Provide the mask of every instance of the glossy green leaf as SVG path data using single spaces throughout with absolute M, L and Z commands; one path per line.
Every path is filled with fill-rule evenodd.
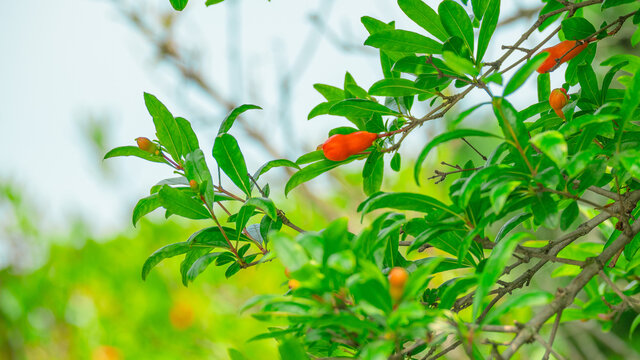
M 371 154 L 368 158 L 363 169 L 363 190 L 366 195 L 369 196 L 379 191 L 381 187 L 383 178 L 384 168 L 384 162 L 383 157 L 380 153 L 376 151 Z M 380 154 L 377 156 L 373 155 L 375 154 Z
M 393 156 L 390 162 L 390 166 L 392 170 L 397 172 L 400 170 L 401 164 L 401 154 L 396 152 Z
M 161 202 L 159 196 L 156 194 L 151 195 L 151 196 L 140 199 L 136 205 L 133 211 L 132 221 L 134 226 L 135 227 L 139 219 L 145 215 L 153 211 L 161 206 Z
M 441 41 L 446 41 L 449 37 L 443 26 L 437 13 L 431 7 L 421 0 L 398 0 L 398 4 L 402 11 L 413 21 L 425 30 Z
M 181 242 L 164 246 L 156 251 L 148 257 L 143 266 L 142 271 L 142 279 L 145 280 L 148 274 L 151 270 L 154 267 L 164 259 L 172 257 L 183 254 L 190 250 L 190 245 L 186 242 Z
M 378 81 L 371 86 L 368 93 L 375 96 L 390 96 L 394 97 L 407 96 L 431 92 L 416 86 L 415 82 L 407 79 L 397 78 L 392 79 L 385 79 Z
M 458 129 L 452 131 L 446 132 L 435 137 L 424 147 L 417 158 L 414 170 L 414 178 L 417 184 L 420 185 L 420 175 L 422 164 L 431 150 L 437 146 L 443 143 L 454 139 L 458 139 L 466 137 L 499 137 L 495 135 L 484 131 L 472 129 Z
M 529 141 L 539 149 L 561 169 L 566 164 L 568 155 L 568 147 L 563 135 L 559 131 L 551 130 L 536 135 Z
M 512 77 L 504 88 L 503 97 L 508 95 L 512 93 L 522 86 L 530 76 L 545 60 L 549 55 L 545 52 L 538 54 L 528 61 L 520 68 L 516 72 Z
M 436 199 L 426 195 L 414 193 L 400 192 L 396 193 L 381 193 L 371 196 L 360 205 L 362 213 L 362 216 L 374 210 L 384 208 L 390 208 L 398 210 L 409 210 L 421 212 L 429 212 L 435 210 L 447 212 L 457 217 L 459 214 L 448 206 Z
M 226 133 L 230 130 L 238 116 L 244 112 L 248 110 L 255 109 L 263 109 L 259 106 L 250 104 L 244 104 L 237 107 L 232 110 L 226 117 L 221 124 L 218 133 L 218 135 Z
M 491 6 L 490 1 L 488 0 L 471 0 L 472 4 L 473 13 L 475 17 L 478 21 L 482 20 L 483 17 L 489 6 Z
M 611 82 L 613 79 L 616 73 L 629 63 L 628 61 L 624 61 L 622 62 L 617 64 L 612 67 L 606 74 L 603 80 L 601 91 L 601 96 L 600 103 L 604 103 L 606 98 L 607 93 L 609 89 Z
M 183 151 L 182 141 L 179 128 L 176 120 L 166 107 L 153 95 L 144 92 L 144 100 L 149 113 L 152 117 L 156 130 L 157 137 L 162 145 L 166 148 L 168 152 L 175 161 L 180 163 L 181 152 Z
M 259 177 L 269 171 L 270 169 L 278 167 L 290 167 L 295 168 L 299 170 L 300 169 L 299 165 L 292 161 L 285 159 L 278 159 L 269 161 L 260 167 L 256 172 L 253 177 L 256 182 L 259 178 Z
M 472 62 L 465 58 L 461 57 L 454 53 L 449 51 L 443 51 L 443 58 L 447 65 L 453 70 L 457 73 L 461 75 L 469 75 L 473 77 L 477 76 L 479 73 Z
M 503 208 L 509 196 L 521 183 L 520 181 L 507 181 L 498 184 L 493 187 L 490 192 L 490 199 L 493 210 L 495 214 L 499 214 Z
M 498 242 L 506 235 L 518 225 L 531 218 L 532 214 L 530 213 L 521 213 L 516 215 L 507 221 L 500 229 L 494 241 L 494 242 Z
M 493 109 L 497 119 L 505 138 L 522 154 L 524 153 L 524 146 L 526 146 L 529 139 L 528 132 L 519 114 L 508 101 L 503 98 L 493 98 Z
M 171 213 L 174 214 L 191 219 L 206 219 L 212 217 L 202 202 L 193 198 L 188 194 L 182 191 L 172 188 L 165 184 L 158 193 L 162 206 Z
M 182 149 L 181 154 L 184 156 L 198 149 L 199 149 L 199 142 L 195 133 L 189 121 L 181 117 L 177 117 L 176 120 L 178 127 L 182 145 Z
M 478 40 L 477 55 L 476 57 L 477 61 L 481 61 L 485 54 L 497 25 L 500 13 L 500 0 L 489 0 L 484 17 L 482 21 L 479 33 Z M 474 9 L 475 12 L 475 6 Z
M 208 6 L 214 5 L 220 3 L 224 1 L 225 0 L 206 0 L 205 5 Z
M 170 2 L 173 8 L 178 11 L 182 11 L 186 6 L 188 2 L 188 0 L 170 0 Z
M 562 29 L 567 40 L 582 40 L 586 39 L 596 31 L 595 27 L 587 20 L 585 18 L 576 16 L 568 18 L 562 21 Z
M 388 30 L 371 34 L 363 44 L 384 50 L 406 52 L 411 53 L 434 54 L 440 54 L 442 51 L 442 44 L 434 40 L 419 34 L 410 31 L 402 30 Z
M 228 352 L 230 360 L 250 360 L 242 354 L 242 353 L 235 349 L 230 348 L 229 350 L 228 348 Z M 217 0 L 220 1 L 224 1 L 222 0 Z
M 211 174 L 205 159 L 204 154 L 201 149 L 197 149 L 191 153 L 187 154 L 185 164 L 185 172 L 188 178 L 195 180 L 200 187 L 200 193 L 204 195 L 205 199 L 210 207 L 213 207 L 215 195 L 213 187 L 213 183 Z
M 546 72 L 538 75 L 537 81 L 537 85 L 538 101 L 548 103 L 551 91 L 550 84 L 550 73 Z
M 195 247 L 190 250 L 185 256 L 183 260 L 180 265 L 180 270 L 182 283 L 185 287 L 188 286 L 189 280 L 188 272 L 197 260 L 208 253 L 213 249 L 204 247 L 200 248 L 201 247 Z
M 337 103 L 331 108 L 329 114 L 333 115 L 351 117 L 369 117 L 376 113 L 383 115 L 391 115 L 400 116 L 401 114 L 382 105 L 373 101 L 364 99 L 347 99 L 349 100 L 344 100 Z
M 630 85 L 625 92 L 623 100 L 620 109 L 620 120 L 618 125 L 620 129 L 624 130 L 627 124 L 631 119 L 636 109 L 640 104 L 640 76 L 633 76 L 633 81 Z M 616 136 L 617 150 L 620 151 L 620 144 L 622 137 L 623 131 L 618 131 Z
M 314 84 L 313 86 L 328 102 L 343 100 L 345 96 L 344 90 L 334 86 L 323 84 Z
M 479 283 L 473 301 L 473 319 L 477 319 L 481 311 L 481 307 L 484 299 L 501 275 L 518 243 L 531 235 L 527 233 L 516 233 L 498 242 L 493 249 L 486 263 L 482 272 L 479 276 Z
M 307 117 L 307 120 L 310 120 L 316 117 L 321 115 L 325 115 L 329 114 L 329 112 L 332 106 L 336 104 L 339 101 L 332 101 L 328 102 L 324 102 L 319 104 L 313 108 L 310 112 Z
M 600 95 L 596 75 L 591 65 L 587 64 L 583 64 L 578 67 L 578 71 L 577 73 L 581 89 L 581 97 L 589 100 L 595 104 L 600 105 L 601 96 Z
M 240 190 L 244 192 L 247 196 L 251 197 L 251 188 L 245 161 L 237 142 L 235 138 L 229 134 L 225 133 L 217 136 L 214 143 L 212 154 L 218 165 L 222 170 Z
M 438 11 L 442 24 L 446 31 L 451 36 L 457 36 L 463 40 L 470 53 L 474 53 L 474 40 L 473 27 L 469 16 L 461 5 L 451 0 L 444 0 L 438 7 Z
M 165 159 L 161 156 L 157 155 L 153 155 L 143 150 L 136 146 L 121 146 L 123 147 L 118 147 L 111 150 L 105 154 L 104 159 L 123 156 L 133 156 L 141 158 L 145 160 L 160 163 L 167 163 Z
M 218 226 L 214 226 L 205 228 L 195 232 L 187 240 L 190 246 L 197 247 L 202 247 L 217 248 L 230 249 L 228 239 L 237 239 L 238 237 L 235 229 L 228 227 L 222 227 L 222 232 Z M 239 238 L 242 241 L 250 241 L 245 235 L 241 234 Z
M 560 228 L 563 230 L 568 230 L 571 225 L 575 221 L 579 214 L 579 209 L 577 201 L 572 201 L 565 209 L 562 213 L 560 221 Z

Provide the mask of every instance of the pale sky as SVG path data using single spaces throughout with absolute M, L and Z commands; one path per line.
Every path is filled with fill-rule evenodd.
M 69 215 L 81 214 L 99 233 L 120 232 L 131 228 L 130 215 L 135 202 L 148 194 L 148 188 L 160 179 L 172 176 L 169 171 L 133 158 L 109 159 L 111 169 L 118 176 L 108 176 L 100 170 L 100 163 L 80 127 L 91 116 L 108 119 L 108 146 L 133 145 L 135 136 L 153 137 L 153 124 L 145 109 L 142 95 L 144 91 L 155 94 L 173 113 L 191 120 L 206 154 L 210 154 L 213 136 L 226 111 L 210 106 L 198 92 L 179 81 L 172 67 L 158 63 L 152 48 L 115 10 L 115 5 L 110 0 L 6 1 L 0 12 L 0 149 L 0 180 L 17 183 L 40 209 L 46 221 L 44 229 L 65 230 Z M 254 103 L 263 107 L 264 111 L 251 113 L 247 118 L 292 159 L 322 143 L 330 128 L 350 125 L 342 118 L 325 116 L 306 122 L 307 113 L 323 99 L 311 86 L 316 82 L 341 86 L 346 70 L 366 89 L 381 76 L 377 55 L 369 49 L 345 52 L 325 37 L 318 37 L 318 46 L 307 68 L 293 88 L 290 111 L 291 127 L 279 123 L 278 79 L 292 65 L 312 27 L 308 18 L 323 1 L 280 0 L 239 2 L 242 62 L 233 66 L 242 69 L 242 75 L 229 71 L 227 34 L 231 21 L 238 21 L 230 13 L 230 0 L 207 9 L 199 0 L 191 0 L 186 10 L 176 15 L 178 44 L 202 55 L 200 63 L 206 77 L 229 99 L 239 103 Z M 334 0 L 328 22 L 331 32 L 353 45 L 362 44 L 368 35 L 358 20 L 365 14 L 386 21 L 397 20 L 397 27 L 424 33 L 401 12 L 394 1 L 376 0 Z M 250 171 L 272 157 L 264 154 L 236 129 Z M 168 0 L 132 1 L 144 4 L 150 13 L 172 12 Z M 523 23 L 511 26 L 495 40 L 495 44 L 512 43 Z M 516 2 L 503 1 L 502 16 L 512 12 Z M 490 46 L 488 58 L 497 57 L 497 49 Z M 535 34 L 529 45 L 543 37 Z M 426 1 L 435 9 L 439 1 Z M 283 192 L 284 183 L 280 189 L 272 186 L 272 191 Z M 414 141 L 419 145 L 425 141 L 416 136 Z M 288 146 L 290 137 L 295 137 L 294 146 Z M 531 102 L 524 97 L 513 102 Z M 526 1 L 516 3 L 527 9 Z

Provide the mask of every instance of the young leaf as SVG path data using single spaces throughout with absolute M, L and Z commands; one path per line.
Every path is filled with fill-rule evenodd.
M 567 40 L 585 40 L 596 31 L 595 27 L 587 20 L 582 17 L 571 17 L 562 21 L 561 26 Z
M 219 129 L 218 134 L 219 135 L 223 133 L 227 133 L 231 128 L 235 121 L 237 117 L 247 110 L 256 109 L 263 109 L 259 106 L 250 104 L 244 104 L 240 106 L 233 109 L 226 117 L 221 124 Z
M 402 11 L 413 21 L 441 41 L 446 41 L 449 37 L 443 26 L 437 13 L 427 4 L 420 0 L 398 0 L 398 4 Z
M 551 130 L 536 135 L 529 141 L 546 155 L 561 169 L 566 164 L 568 153 L 568 149 L 567 144 L 563 136 L 559 131 Z
M 438 12 L 443 26 L 450 36 L 456 36 L 462 39 L 470 53 L 474 53 L 474 47 L 473 26 L 467 13 L 461 5 L 451 0 L 446 0 L 441 2 L 438 8 Z
M 140 199 L 136 205 L 133 211 L 132 221 L 134 226 L 135 227 L 139 219 L 143 216 L 153 211 L 162 205 L 161 204 L 158 194 L 154 194 L 150 196 Z
M 548 57 L 548 53 L 543 52 L 538 54 L 530 60 L 517 71 L 509 81 L 505 87 L 503 94 L 503 98 L 517 90 L 542 63 Z
M 175 118 L 173 116 L 169 111 L 155 96 L 148 93 L 144 93 L 144 100 L 149 113 L 152 117 L 156 130 L 156 135 L 160 142 L 167 150 L 172 157 L 176 162 L 181 163 L 180 157 L 182 155 L 183 146 L 179 128 Z
M 148 257 L 143 266 L 142 271 L 142 279 L 145 280 L 148 274 L 151 270 L 154 267 L 164 259 L 180 255 L 185 253 L 191 249 L 190 245 L 186 242 L 181 242 L 164 246 L 156 251 Z
M 255 173 L 253 177 L 256 182 L 259 178 L 259 177 L 271 169 L 277 167 L 290 167 L 295 168 L 299 170 L 300 169 L 299 165 L 292 161 L 285 159 L 278 159 L 269 161 L 260 167 Z
M 328 160 L 321 160 L 307 166 L 303 168 L 299 171 L 294 174 L 288 181 L 285 187 L 285 197 L 293 189 L 299 185 L 312 179 L 336 167 L 350 162 L 360 157 L 356 155 L 349 158 L 343 161 L 337 162 L 332 161 Z
M 414 95 L 424 93 L 430 93 L 430 92 L 421 88 L 417 87 L 413 80 L 399 78 L 395 79 L 384 79 L 377 82 L 372 85 L 369 90 L 369 95 L 380 96 L 386 96 L 397 97 Z
M 143 150 L 136 146 L 121 146 L 123 147 L 118 147 L 111 150 L 105 154 L 104 159 L 115 157 L 124 156 L 133 156 L 141 158 L 145 160 L 160 163 L 166 163 L 166 160 L 162 156 L 156 155 L 151 154 Z
M 208 6 L 214 5 L 220 3 L 224 1 L 225 0 L 206 0 L 205 5 Z
M 185 192 L 172 188 L 165 184 L 158 193 L 160 201 L 163 207 L 171 213 L 191 219 L 206 219 L 211 216 L 206 208 L 205 208 L 203 203 L 193 198 Z
M 493 34 L 497 26 L 498 20 L 500 13 L 500 0 L 490 0 L 486 8 L 486 12 L 480 28 L 478 40 L 477 54 L 476 58 L 479 63 L 482 60 L 485 54 Z M 475 12 L 475 6 L 474 9 Z
M 251 188 L 245 161 L 236 140 L 231 134 L 224 133 L 217 136 L 214 143 L 212 154 L 218 165 L 223 171 L 240 190 L 244 192 L 247 196 L 251 197 Z
M 496 135 L 482 131 L 471 129 L 458 129 L 452 131 L 446 132 L 437 136 L 424 147 L 417 158 L 414 170 L 414 177 L 416 184 L 420 185 L 420 175 L 422 164 L 431 150 L 438 145 L 451 140 L 466 137 L 498 137 Z
M 441 54 L 443 45 L 434 40 L 419 34 L 410 31 L 402 30 L 388 30 L 371 34 L 363 44 L 384 50 L 405 52 L 412 53 L 435 54 Z

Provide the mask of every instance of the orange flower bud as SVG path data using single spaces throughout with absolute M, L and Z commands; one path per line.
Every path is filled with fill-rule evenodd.
M 290 279 L 288 283 L 289 287 L 291 290 L 295 290 L 300 287 L 301 284 L 300 281 L 299 281 L 295 279 Z
M 288 269 L 289 268 L 285 268 L 284 272 L 286 277 L 289 278 L 290 278 L 290 273 Z
M 567 104 L 569 99 L 566 90 L 563 88 L 557 88 L 552 91 L 549 98 L 549 103 L 557 115 L 563 119 L 565 119 L 565 115 L 562 111 L 563 107 Z
M 572 59 L 585 49 L 588 45 L 589 41 L 585 41 L 580 45 L 574 48 L 576 45 L 577 41 L 573 40 L 566 40 L 556 45 L 542 50 L 541 52 L 546 52 L 550 54 L 543 63 L 539 67 L 537 70 L 540 73 L 545 73 L 550 71 L 556 64 L 556 59 L 560 59 L 560 63 L 566 62 Z
M 191 189 L 195 192 L 199 192 L 199 187 L 198 183 L 194 180 L 190 180 L 189 183 Z
M 388 275 L 390 286 L 393 287 L 403 288 L 404 287 L 409 276 L 408 272 L 403 268 L 401 267 L 395 267 L 393 268 L 392 268 Z
M 342 134 L 337 134 L 332 136 L 322 145 L 322 149 L 326 158 L 333 161 L 341 161 L 346 159 L 350 156 L 354 155 L 363 151 L 372 145 L 374 141 L 378 138 L 378 134 L 364 131 L 359 131 L 353 133 L 344 135 Z
M 145 137 L 139 137 L 135 139 L 139 148 L 142 150 L 152 154 L 156 154 L 157 149 L 157 145 L 154 143 L 149 139 Z

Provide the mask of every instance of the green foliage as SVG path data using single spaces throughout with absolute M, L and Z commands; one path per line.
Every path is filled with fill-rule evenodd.
M 363 44 L 378 49 L 383 77 L 364 90 L 348 72 L 341 87 L 319 84 L 313 86 L 326 100 L 312 109 L 307 119 L 330 115 L 342 117 L 354 126 L 332 128 L 330 135 L 363 131 L 377 134 L 364 144 L 341 144 L 350 156 L 344 161 L 330 161 L 320 149 L 301 156 L 294 162 L 284 159 L 269 162 L 250 175 L 238 142 L 229 132 L 238 114 L 258 106 L 245 104 L 235 109 L 222 121 L 212 151 L 220 176 L 214 181 L 187 120 L 175 117 L 152 95 L 144 94 L 157 134 L 164 161 L 151 157 L 145 159 L 170 165 L 184 181 L 167 181 L 135 207 L 134 222 L 160 205 L 170 214 L 192 219 L 211 219 L 216 225 L 195 233 L 188 241 L 167 245 L 150 256 L 143 268 L 143 277 L 164 258 L 185 254 L 180 270 L 185 286 L 211 264 L 226 266 L 225 277 L 276 258 L 288 269 L 290 291 L 283 295 L 259 296 L 246 306 L 257 308 L 256 319 L 279 322 L 256 339 L 277 338 L 281 358 L 353 358 L 374 359 L 427 357 L 452 336 L 472 358 L 490 354 L 508 359 L 525 343 L 538 339 L 534 334 L 556 315 L 559 323 L 578 319 L 595 319 L 608 329 L 621 309 L 640 309 L 629 297 L 640 293 L 636 281 L 640 243 L 637 203 L 640 198 L 640 113 L 640 57 L 617 53 L 596 67 L 593 63 L 600 39 L 615 35 L 630 19 L 637 25 L 638 5 L 628 5 L 631 11 L 598 29 L 582 16 L 585 8 L 600 2 L 546 2 L 535 25 L 519 40 L 517 34 L 503 56 L 491 62 L 484 59 L 500 19 L 500 0 L 472 0 L 471 9 L 451 0 L 442 1 L 436 11 L 421 0 L 398 0 L 399 7 L 413 22 L 438 40 L 367 16 L 360 18 L 369 35 Z M 284 195 L 323 173 L 365 159 L 359 178 L 366 198 L 358 207 L 363 225 L 359 231 L 349 231 L 349 219 L 338 219 L 319 231 L 304 231 L 292 223 L 271 199 L 268 185 L 258 186 L 261 174 L 276 166 L 297 168 L 284 187 Z M 446 188 L 447 196 L 433 196 L 422 191 L 389 191 L 384 183 L 385 156 L 393 154 L 389 164 L 395 172 L 403 171 L 398 151 L 406 137 L 422 125 L 444 117 L 447 129 L 430 140 L 417 155 L 413 173 L 417 185 L 424 179 L 421 171 L 435 147 L 445 143 L 459 143 L 472 149 L 473 159 L 456 159 L 465 165 L 443 163 L 450 171 L 435 170 L 434 178 Z M 553 271 L 554 276 L 571 276 L 570 283 L 554 298 L 542 290 L 519 292 L 547 263 L 565 263 Z M 536 55 L 520 46 L 535 29 L 542 30 L 562 17 L 560 38 L 591 43 L 563 42 Z M 509 331 L 516 334 L 506 349 L 489 346 L 497 341 L 485 325 L 505 324 L 511 308 L 522 308 L 537 315 L 524 320 L 528 324 Z M 492 104 L 492 120 L 503 135 L 499 136 L 485 129 L 457 128 L 458 123 L 484 104 Z M 535 100 L 520 111 L 505 98 L 524 88 L 537 69 L 537 94 L 521 97 Z M 453 120 L 443 116 L 474 89 L 486 97 Z M 564 78 L 563 88 L 569 92 L 566 105 L 550 100 L 552 77 Z M 406 269 L 408 278 L 390 281 L 386 277 L 395 266 Z M 563 75 L 559 67 L 540 68 L 547 59 L 569 63 Z M 216 212 L 220 208 L 236 228 L 223 227 Z M 224 186 L 222 174 L 242 192 L 238 195 Z M 131 149 L 109 153 L 107 157 L 137 154 Z M 605 1 L 602 12 L 627 2 Z M 229 209 L 220 203 L 222 195 L 236 207 Z M 624 295 L 614 284 L 627 283 Z M 482 142 L 481 151 L 466 138 Z M 522 270 L 516 279 L 509 273 L 515 268 Z M 262 216 L 259 224 L 249 224 L 256 215 Z M 578 238 L 590 233 L 595 235 L 582 242 Z M 298 231 L 295 238 L 282 228 Z M 605 244 L 594 243 L 598 238 L 609 239 Z M 605 73 L 600 87 L 598 73 Z

